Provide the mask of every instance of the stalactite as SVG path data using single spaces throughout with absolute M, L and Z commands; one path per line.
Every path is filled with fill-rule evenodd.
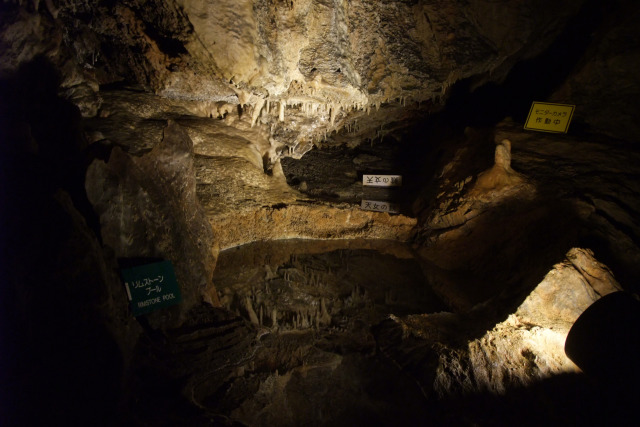
M 265 99 L 261 98 L 258 98 L 258 99 L 254 105 L 253 111 L 252 112 L 251 127 L 255 127 L 254 126 L 258 119 L 260 115 L 260 113 L 265 103 Z
M 338 111 L 339 107 L 335 104 L 333 104 L 331 105 L 330 114 L 330 123 L 332 127 L 335 125 L 335 120 L 338 113 Z
M 260 326 L 260 322 L 253 308 L 251 300 L 249 296 L 248 295 L 245 299 L 245 307 L 248 313 L 250 321 L 254 324 L 258 326 Z

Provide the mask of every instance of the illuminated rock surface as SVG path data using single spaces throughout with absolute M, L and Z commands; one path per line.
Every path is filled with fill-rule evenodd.
M 97 86 L 127 80 L 171 100 L 192 102 L 201 117 L 228 115 L 226 105 L 246 112 L 246 121 L 275 142 L 301 155 L 332 132 L 346 127 L 359 129 L 363 137 L 375 137 L 379 125 L 405 119 L 403 106 L 424 103 L 427 111 L 456 81 L 476 75 L 482 81 L 502 79 L 516 61 L 532 57 L 544 49 L 561 30 L 564 22 L 578 11 L 582 1 L 550 3 L 545 7 L 534 7 L 526 2 L 468 3 L 454 0 L 420 3 L 397 1 L 378 3 L 362 1 L 246 1 L 194 0 L 107 2 L 90 3 L 76 0 L 60 2 L 54 9 L 45 7 L 45 2 L 24 2 L 21 8 L 4 6 L 5 23 L 0 39 L 4 47 L 1 71 L 6 74 L 41 53 L 65 70 L 63 85 L 71 99 L 81 104 L 84 115 L 94 116 L 100 97 Z M 396 105 L 382 115 L 376 112 L 382 103 Z
M 597 298 L 620 289 L 635 295 L 640 291 L 640 152 L 638 148 L 638 3 L 633 1 L 501 1 L 181 0 L 159 1 L 6 0 L 0 4 L 0 122 L 2 277 L 1 425 L 480 425 L 633 424 L 637 392 L 583 374 L 563 353 L 564 338 L 576 318 Z M 172 260 L 183 295 L 182 304 L 133 318 L 119 269 L 158 259 Z M 568 135 L 522 130 L 532 100 L 577 104 Z M 362 187 L 363 174 L 402 174 L 401 189 Z M 362 210 L 361 202 L 368 199 L 398 204 L 399 214 Z

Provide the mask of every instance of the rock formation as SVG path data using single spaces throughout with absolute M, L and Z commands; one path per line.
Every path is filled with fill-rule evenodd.
M 203 299 L 218 306 L 218 297 L 211 280 L 215 262 L 213 234 L 201 206 L 196 198 L 196 182 L 193 161 L 193 145 L 187 133 L 177 124 L 171 120 L 163 132 L 163 139 L 149 152 L 139 157 L 133 157 L 126 154 L 118 147 L 114 148 L 107 163 L 96 159 L 87 170 L 87 192 L 89 199 L 100 218 L 102 240 L 119 259 L 166 259 L 172 261 L 176 269 L 177 279 L 182 285 L 184 302 L 182 310 L 187 311 Z
M 495 4 L 452 0 L 410 3 L 398 1 L 381 4 L 358 1 L 287 1 L 235 2 L 195 0 L 104 2 L 62 1 L 54 8 L 38 2 L 3 2 L 5 21 L 2 31 L 2 73 L 8 75 L 37 55 L 44 55 L 65 71 L 64 94 L 77 103 L 85 116 L 94 116 L 101 98 L 97 86 L 125 81 L 136 84 L 169 99 L 190 101 L 205 118 L 229 115 L 228 104 L 247 111 L 247 122 L 262 125 L 261 133 L 300 156 L 332 132 L 353 127 L 357 120 L 362 138 L 374 137 L 378 127 L 402 119 L 404 106 L 439 104 L 455 81 L 471 77 L 484 81 L 500 81 L 516 61 L 529 58 L 545 49 L 562 28 L 562 24 L 579 10 L 582 1 L 533 5 L 505 1 Z M 378 111 L 383 103 L 395 106 L 381 115 Z
M 638 3 L 631 0 L 512 1 L 214 0 L 4 0 L 0 5 L 0 219 L 2 291 L 1 418 L 2 425 L 363 425 L 434 425 L 609 424 L 636 419 L 634 391 L 584 373 L 564 354 L 563 343 L 572 324 L 596 299 L 618 290 L 637 297 L 640 272 L 640 155 L 638 151 Z M 171 260 L 183 298 L 181 304 L 133 317 L 121 270 L 158 260 Z M 523 130 L 532 100 L 577 105 L 566 135 Z M 402 175 L 401 188 L 363 187 L 363 174 Z M 367 199 L 393 205 L 395 212 L 362 209 Z

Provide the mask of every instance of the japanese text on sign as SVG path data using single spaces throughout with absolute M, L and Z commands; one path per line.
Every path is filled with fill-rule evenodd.
M 533 102 L 525 125 L 524 129 L 558 133 L 566 133 L 573 115 L 575 105 L 549 103 L 537 102 Z
M 393 213 L 400 213 L 400 207 L 398 204 L 381 201 L 366 200 L 362 200 L 361 204 L 361 208 L 364 210 Z
M 402 176 L 398 175 L 375 175 L 363 174 L 363 185 L 366 186 L 389 187 L 396 187 L 402 185 Z
M 135 316 L 150 312 L 160 308 L 167 307 L 179 303 L 182 299 L 171 261 L 164 261 L 121 270 L 122 275 L 132 311 Z

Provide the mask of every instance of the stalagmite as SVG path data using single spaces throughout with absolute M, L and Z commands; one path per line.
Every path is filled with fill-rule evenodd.
M 285 104 L 284 100 L 281 100 L 279 106 L 279 121 L 284 122 Z

